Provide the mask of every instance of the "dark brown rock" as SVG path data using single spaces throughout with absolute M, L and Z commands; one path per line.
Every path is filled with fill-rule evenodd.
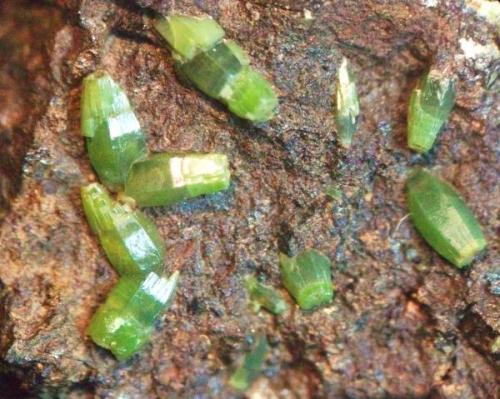
M 9 397 L 35 395 L 114 398 L 235 397 L 226 384 L 232 363 L 242 355 L 248 338 L 258 330 L 267 332 L 272 345 L 264 375 L 251 390 L 253 397 L 402 398 L 494 398 L 498 393 L 498 355 L 491 353 L 491 345 L 500 333 L 500 302 L 491 282 L 500 260 L 498 252 L 498 109 L 493 107 L 499 96 L 491 79 L 494 62 L 475 60 L 463 53 L 461 38 L 492 46 L 499 39 L 493 27 L 457 2 L 442 1 L 440 8 L 426 7 L 423 1 L 276 1 L 175 1 L 152 1 L 58 0 L 46 3 L 6 0 L 0 3 L 0 206 L 5 214 L 0 225 L 0 387 Z M 153 150 L 220 151 L 229 155 L 234 179 L 229 191 L 166 208 L 148 209 L 168 246 L 165 270 L 181 270 L 182 279 L 176 302 L 157 327 L 150 346 L 123 365 L 84 336 L 89 319 L 117 278 L 87 226 L 80 206 L 79 186 L 95 179 L 79 131 L 80 79 L 98 67 L 106 69 L 127 90 Z M 195 14 L 208 13 L 218 19 L 229 35 L 250 52 L 255 66 L 273 80 L 280 95 L 280 113 L 265 127 L 253 127 L 229 114 L 225 108 L 177 79 L 169 51 L 151 29 L 151 15 L 172 10 Z M 480 220 L 490 243 L 488 251 L 467 270 L 459 271 L 430 250 L 405 217 L 404 183 L 409 168 L 415 165 L 434 167 L 457 186 Z M 279 287 L 278 251 L 297 252 L 306 247 L 315 247 L 332 258 L 336 295 L 334 305 L 308 314 L 292 306 L 289 313 L 277 319 L 265 313 L 254 314 L 247 304 L 241 277 L 255 272 Z M 417 77 L 434 62 L 453 69 L 459 79 L 457 106 L 431 154 L 422 157 L 406 148 L 406 111 L 410 91 Z M 361 125 L 348 152 L 336 145 L 332 98 L 335 71 L 343 54 L 351 59 L 357 73 L 362 112 Z M 340 188 L 342 195 L 334 200 L 325 193 L 332 187 Z

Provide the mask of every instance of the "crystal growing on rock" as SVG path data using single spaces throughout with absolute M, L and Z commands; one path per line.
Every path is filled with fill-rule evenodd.
M 251 300 L 257 311 L 261 306 L 274 314 L 279 315 L 286 311 L 288 307 L 286 302 L 277 290 L 260 282 L 254 277 L 247 277 L 245 280 L 245 284 Z
M 260 73 L 250 67 L 248 54 L 238 45 L 233 41 L 223 39 L 224 33 L 221 27 L 211 18 L 200 18 L 176 15 L 172 15 L 158 20 L 155 26 L 159 33 L 163 36 L 170 46 L 178 63 L 178 71 L 204 93 L 225 103 L 232 112 L 242 118 L 255 122 L 264 122 L 272 118 L 278 105 L 278 99 L 273 89 Z
M 99 71 L 88 76 L 84 79 L 81 103 L 81 125 L 82 133 L 86 138 L 89 158 L 101 181 L 111 189 L 116 189 L 122 186 L 132 163 L 147 155 L 147 150 L 145 138 L 138 121 L 123 90 L 107 73 Z
M 419 169 L 407 180 L 407 193 L 409 210 L 413 222 L 417 229 L 423 237 L 438 253 L 457 267 L 463 267 L 471 263 L 474 257 L 486 247 L 486 241 L 478 221 L 464 201 L 450 184 L 437 178 L 424 169 Z
M 228 160 L 225 155 L 216 153 L 203 154 L 157 153 L 146 159 L 136 162 L 132 167 L 125 185 L 125 194 L 135 200 L 139 206 L 150 206 L 169 205 L 186 199 L 227 189 L 230 183 L 230 174 Z
M 359 102 L 354 77 L 349 68 L 348 60 L 344 57 L 337 73 L 336 84 L 336 110 L 335 117 L 340 144 L 344 147 L 347 148 L 351 146 L 353 136 L 357 128 L 360 111 Z
M 329 259 L 318 251 L 313 249 L 306 250 L 294 257 L 289 257 L 284 254 L 280 254 L 280 261 L 282 280 L 284 285 L 303 310 L 309 310 L 319 306 L 327 304 L 331 302 L 333 298 L 333 288 L 331 274 L 331 263 Z
M 236 370 L 230 378 L 229 383 L 234 389 L 243 391 L 249 388 L 251 384 L 258 376 L 261 372 L 264 364 L 265 358 L 269 350 L 269 346 L 265 335 L 257 336 L 257 341 L 254 347 L 250 352 L 246 354 L 241 365 Z
M 423 76 L 413 91 L 411 95 L 408 113 L 408 146 L 417 152 L 424 153 L 431 149 L 436 139 L 439 132 L 448 119 L 455 102 L 455 85 L 454 80 L 443 76 L 438 71 L 431 71 L 427 75 Z

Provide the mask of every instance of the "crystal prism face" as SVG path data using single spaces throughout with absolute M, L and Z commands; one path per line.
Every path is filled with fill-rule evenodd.
M 417 152 L 424 153 L 431 149 L 441 129 L 448 119 L 455 102 L 455 85 L 452 79 L 442 77 L 431 72 L 421 79 L 416 87 L 411 94 L 408 112 L 408 146 Z
M 331 275 L 331 262 L 326 256 L 315 250 L 307 250 L 292 258 L 290 258 L 283 254 L 280 255 L 280 262 L 282 279 L 285 286 L 303 310 L 308 310 L 330 303 L 333 298 L 333 289 Z
M 133 211 L 111 199 L 102 185 L 92 184 L 82 189 L 82 199 L 86 216 L 92 229 L 98 236 L 107 257 L 120 275 L 136 274 L 143 275 L 153 271 L 159 272 L 162 268 L 165 251 L 165 246 L 154 223 L 139 210 Z
M 475 256 L 486 247 L 486 241 L 478 221 L 469 208 L 452 186 L 434 176 L 422 168 L 412 175 L 407 183 L 408 206 L 413 223 L 423 237 L 434 250 L 457 267 L 463 267 L 471 263 Z
M 116 189 L 122 186 L 132 163 L 137 160 L 147 155 L 146 141 L 137 119 L 124 92 L 112 79 L 107 73 L 97 72 L 85 78 L 82 99 L 82 134 L 87 137 L 87 148 L 91 163 L 102 182 L 112 189 Z
M 153 155 L 147 159 L 134 163 L 125 185 L 125 193 L 136 200 L 139 206 L 146 206 L 169 205 L 186 199 L 227 189 L 230 182 L 230 172 L 227 157 L 222 154 L 181 154 L 164 153 Z

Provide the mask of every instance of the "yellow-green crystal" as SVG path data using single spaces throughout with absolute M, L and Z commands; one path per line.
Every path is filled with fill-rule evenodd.
M 458 267 L 463 267 L 471 263 L 474 257 L 485 248 L 487 244 L 479 223 L 469 208 L 453 187 L 445 181 L 439 179 L 424 169 L 419 169 L 408 179 L 407 186 L 408 206 L 413 223 L 423 237 L 439 254 Z
M 358 97 L 354 77 L 349 68 L 349 64 L 346 58 L 344 57 L 337 73 L 336 88 L 336 110 L 335 117 L 340 144 L 347 149 L 351 145 L 353 136 L 357 128 L 360 111 Z
M 274 314 L 279 315 L 286 311 L 288 306 L 280 293 L 275 289 L 260 282 L 254 277 L 247 277 L 245 280 L 245 287 L 246 287 L 252 302 L 258 310 L 261 306 Z
M 161 153 L 155 154 L 144 160 L 136 162 L 132 167 L 125 185 L 125 194 L 135 199 L 139 206 L 150 206 L 169 205 L 186 199 L 227 189 L 230 183 L 230 172 L 227 157 L 222 154 L 191 154 Z
M 417 152 L 424 153 L 431 149 L 436 139 L 439 132 L 448 119 L 455 102 L 455 85 L 453 79 L 442 76 L 439 72 L 433 71 L 421 78 L 411 95 L 408 113 L 408 146 Z
M 105 303 L 101 305 L 93 317 L 87 330 L 88 335 L 99 345 L 109 350 L 120 360 L 126 360 L 138 351 L 149 341 L 155 320 L 169 307 L 174 297 L 179 276 L 178 272 L 174 272 L 168 279 L 151 272 L 146 276 L 123 276 L 112 290 Z
M 122 186 L 132 163 L 146 155 L 147 151 L 145 138 L 138 121 L 123 90 L 113 80 L 107 73 L 97 72 L 88 76 L 84 80 L 81 108 L 82 122 L 82 134 L 86 137 L 89 156 L 92 165 L 98 174 L 101 181 L 111 189 L 116 189 Z
M 331 263 L 329 259 L 318 251 L 314 250 L 307 250 L 294 257 L 289 257 L 284 254 L 280 254 L 280 266 L 283 284 L 294 298 L 303 310 L 308 310 L 330 303 L 333 298 L 333 288 L 331 276 Z
M 82 188 L 82 200 L 86 217 L 93 230 L 98 236 L 101 244 L 109 260 L 120 275 L 135 274 L 146 274 L 152 271 L 162 271 L 165 247 L 153 222 L 138 210 L 132 210 L 125 205 L 112 201 L 103 187 L 97 184 L 93 184 Z

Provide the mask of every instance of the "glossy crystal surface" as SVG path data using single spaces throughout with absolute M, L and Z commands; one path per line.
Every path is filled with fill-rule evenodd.
M 135 274 L 145 274 L 151 271 L 162 271 L 165 246 L 154 223 L 139 210 L 134 211 L 125 206 L 111 200 L 104 188 L 96 183 L 82 188 L 82 199 L 86 216 L 93 230 L 98 236 L 107 257 L 120 275 Z
M 125 193 L 136 200 L 139 206 L 148 206 L 169 205 L 193 197 L 228 189 L 230 181 L 230 172 L 227 157 L 222 154 L 187 154 L 161 153 L 152 155 L 147 159 L 136 162 L 132 167 L 125 185 Z
M 160 18 L 155 25 L 158 32 L 163 36 L 170 46 L 173 51 L 179 55 L 185 60 L 191 60 L 198 52 L 202 52 L 210 49 L 224 37 L 224 32 L 222 28 L 216 21 L 209 17 L 194 17 L 182 15 L 174 15 L 163 18 Z
M 154 322 L 170 305 L 174 297 L 179 276 L 178 272 L 173 273 L 168 279 L 152 272 L 145 276 L 123 276 L 109 294 L 105 303 L 101 305 L 92 319 L 87 331 L 93 340 L 99 345 L 111 351 L 119 360 L 124 360 L 136 353 L 149 340 Z
M 147 152 L 145 137 L 124 92 L 112 79 L 107 73 L 97 72 L 85 78 L 82 99 L 82 132 L 87 138 L 87 148 L 90 160 L 101 181 L 111 189 L 119 188 L 124 182 L 131 164 L 136 160 L 145 156 Z
M 333 298 L 333 288 L 331 276 L 331 262 L 326 256 L 315 250 L 307 250 L 292 258 L 280 253 L 280 261 L 282 280 L 284 285 L 303 310 L 309 310 L 314 308 L 331 302 Z
M 455 85 L 453 80 L 441 76 L 435 72 L 431 72 L 420 80 L 417 86 L 413 91 L 410 100 L 408 115 L 408 146 L 412 149 L 418 152 L 425 153 L 431 149 L 436 139 L 439 132 L 448 119 L 455 102 Z
M 340 144 L 347 149 L 351 145 L 353 136 L 357 128 L 358 122 L 358 118 L 360 113 L 359 102 L 354 77 L 350 71 L 347 59 L 344 56 L 337 74 L 336 87 L 336 112 L 335 116 Z
M 472 262 L 473 258 L 486 247 L 486 241 L 478 221 L 464 201 L 450 184 L 434 176 L 426 170 L 422 169 L 415 172 L 407 182 L 407 191 L 409 211 L 414 225 L 426 241 L 443 257 L 458 267 L 465 266 Z

